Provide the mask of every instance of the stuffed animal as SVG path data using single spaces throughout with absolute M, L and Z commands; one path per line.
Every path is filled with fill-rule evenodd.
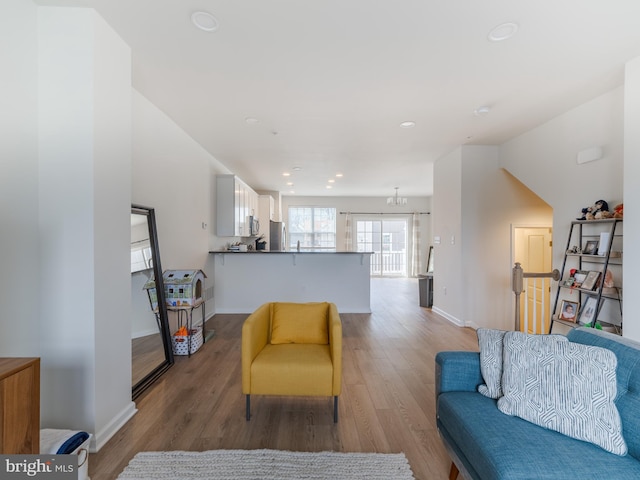
M 581 212 L 583 217 L 577 218 L 577 220 L 590 220 L 606 218 L 609 218 L 613 215 L 609 212 L 609 208 L 607 202 L 603 200 L 597 200 L 593 206 L 583 208 Z
M 614 207 L 613 216 L 615 218 L 623 218 L 623 203 L 619 204 Z

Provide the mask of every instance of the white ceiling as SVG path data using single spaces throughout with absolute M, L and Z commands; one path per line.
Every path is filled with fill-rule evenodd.
M 433 162 L 460 144 L 499 144 L 623 83 L 625 61 L 640 55 L 640 0 L 133 0 L 40 0 L 40 4 L 92 5 L 132 48 L 134 86 L 214 156 L 255 189 L 289 191 L 282 173 L 300 167 L 291 177 L 296 195 L 392 196 L 397 185 L 401 196 L 431 195 Z M 219 20 L 219 30 L 210 33 L 196 29 L 189 18 L 194 11 L 209 11 Z M 488 42 L 487 33 L 503 22 L 516 22 L 520 27 L 515 37 L 503 42 Z M 482 105 L 492 107 L 488 116 L 474 116 L 474 110 Z M 338 172 L 345 174 L 330 191 L 325 185 Z M 415 128 L 403 129 L 398 125 L 407 119 L 417 122 Z M 248 117 L 259 120 L 247 125 Z

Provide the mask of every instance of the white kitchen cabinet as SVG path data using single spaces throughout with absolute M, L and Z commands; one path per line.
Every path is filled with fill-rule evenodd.
M 276 221 L 275 214 L 274 198 L 270 195 L 259 195 L 258 200 L 259 203 L 258 214 L 261 226 L 261 230 L 264 234 L 264 228 L 268 227 L 269 221 Z
M 258 199 L 258 194 L 240 179 L 234 175 L 230 174 L 216 175 L 216 235 L 223 237 L 231 237 L 235 236 L 246 237 L 251 235 L 250 228 L 249 217 L 257 215 Z

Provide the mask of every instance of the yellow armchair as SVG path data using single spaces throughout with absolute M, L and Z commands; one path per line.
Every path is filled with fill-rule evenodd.
M 265 395 L 319 396 L 334 396 L 334 422 L 338 421 L 338 397 L 341 392 L 342 358 L 342 324 L 335 304 L 326 302 L 320 303 L 294 303 L 275 302 L 262 305 L 244 321 L 242 332 L 242 389 L 246 399 L 246 419 L 250 421 L 250 394 Z

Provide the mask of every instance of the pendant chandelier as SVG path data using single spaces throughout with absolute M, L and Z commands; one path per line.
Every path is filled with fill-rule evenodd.
M 387 205 L 392 206 L 403 206 L 407 205 L 407 198 L 403 197 L 399 197 L 398 192 L 399 187 L 395 187 L 395 196 L 389 197 L 387 199 Z

